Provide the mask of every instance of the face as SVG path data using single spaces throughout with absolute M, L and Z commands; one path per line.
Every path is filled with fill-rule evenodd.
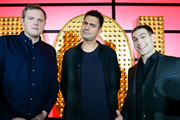
M 25 35 L 26 35 L 31 38 L 38 38 L 43 31 L 45 24 L 45 20 L 43 12 L 40 10 L 36 9 L 30 10 L 32 9 L 28 9 L 26 12 L 25 18 L 24 19 L 22 18 L 21 20 L 22 24 L 25 28 L 25 32 L 24 30 Z
M 98 18 L 97 18 L 93 16 L 86 16 L 81 27 L 81 34 L 82 38 L 86 41 L 96 41 L 96 39 L 97 35 L 101 32 L 102 28 L 99 28 L 99 22 Z
M 146 29 L 142 28 L 137 30 L 132 34 L 132 38 L 134 46 L 138 53 L 143 56 L 150 56 L 155 52 L 154 45 L 155 40 L 155 36 L 154 34 L 150 35 Z

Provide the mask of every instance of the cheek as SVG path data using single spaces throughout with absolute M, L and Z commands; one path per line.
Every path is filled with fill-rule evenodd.
M 133 42 L 133 45 L 136 49 L 136 45 L 137 46 L 135 42 Z
M 83 25 L 80 30 L 82 31 L 83 29 Z
M 149 45 L 152 47 L 154 47 L 154 42 L 152 41 L 148 43 L 150 44 Z

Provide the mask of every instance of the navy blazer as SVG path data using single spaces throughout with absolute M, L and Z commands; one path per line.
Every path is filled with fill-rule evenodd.
M 155 120 L 180 120 L 180 60 L 179 58 L 163 55 L 159 53 L 159 55 L 155 65 L 151 66 L 153 67 L 150 71 L 148 75 L 146 80 L 152 80 L 154 79 L 155 81 L 153 89 L 153 103 L 152 104 L 154 108 L 154 116 Z M 128 87 L 127 96 L 122 110 L 121 113 L 123 116 L 123 120 L 136 120 L 136 85 L 136 73 L 138 64 L 135 65 L 129 69 L 128 74 Z

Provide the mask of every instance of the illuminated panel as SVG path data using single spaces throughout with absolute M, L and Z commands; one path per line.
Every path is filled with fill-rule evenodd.
M 136 25 L 136 21 L 137 17 L 142 16 L 163 16 L 164 18 L 164 22 L 165 22 L 164 26 L 164 30 L 180 30 L 180 24 L 176 24 L 180 22 L 180 15 L 174 15 L 175 11 L 180 11 L 180 7 L 178 6 L 145 6 L 116 6 L 116 21 L 121 24 L 121 27 L 126 30 L 132 30 Z M 123 18 L 121 17 L 122 15 L 123 17 Z M 129 40 L 131 41 L 130 38 Z
M 166 55 L 180 57 L 180 51 L 179 53 L 180 50 L 180 46 L 179 48 L 180 42 L 180 40 L 176 38 L 180 38 L 180 34 L 176 33 L 167 33 L 169 34 L 165 34 L 165 39 L 166 37 L 165 44 L 165 53 Z
M 21 31 L 25 30 L 24 29 L 24 28 L 21 23 L 21 17 L 0 17 L 0 36 L 7 35 L 17 35 L 21 33 Z
M 104 15 L 105 21 L 102 28 L 102 32 L 98 35 L 103 41 L 105 45 L 109 46 L 116 51 L 117 56 L 119 64 L 121 68 L 122 76 L 120 80 L 120 89 L 118 92 L 118 100 L 119 108 L 121 111 L 122 106 L 124 102 L 124 98 L 126 97 L 127 87 L 127 73 L 129 68 L 133 65 L 133 61 L 132 57 L 131 48 L 129 44 L 129 42 L 126 35 L 124 31 L 116 21 L 109 17 Z M 81 40 L 81 36 L 80 31 L 84 16 L 84 14 L 73 18 L 67 23 L 65 25 L 60 32 L 56 40 L 55 47 L 57 54 L 57 59 L 59 71 L 58 74 L 58 80 L 60 83 L 61 78 L 62 62 L 65 51 L 72 47 L 74 47 L 79 44 Z M 63 97 L 61 91 L 59 91 L 58 98 L 57 97 L 56 107 L 60 116 L 61 118 L 62 116 L 63 110 L 64 106 L 65 106 Z
M 178 0 L 115 0 L 115 2 L 120 2 L 120 3 L 124 2 L 129 3 L 180 3 L 180 1 Z
M 1 4 L 5 3 L 4 4 L 10 3 L 8 4 L 12 3 L 10 4 L 14 3 L 18 4 L 16 3 L 26 3 L 24 4 L 31 3 L 39 3 L 37 4 L 42 3 L 106 3 L 106 2 L 110 3 L 113 1 L 109 0 L 15 0 L 17 1 L 9 0 L 1 0 Z
M 165 54 L 165 48 L 164 44 L 165 46 L 164 37 L 164 21 L 163 16 L 139 16 L 139 18 L 137 20 L 138 23 L 136 24 L 141 25 L 149 25 L 153 30 L 153 31 L 156 35 L 156 41 L 154 43 L 155 50 L 163 54 Z

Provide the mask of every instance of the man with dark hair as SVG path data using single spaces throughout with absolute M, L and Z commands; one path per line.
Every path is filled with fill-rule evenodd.
M 49 113 L 53 106 L 57 98 L 59 86 L 57 79 L 57 75 L 58 69 L 56 59 L 56 53 L 54 48 L 41 40 L 40 34 L 42 34 L 46 21 L 46 14 L 44 10 L 40 6 L 36 4 L 30 4 L 23 10 L 21 22 L 25 29 L 20 35 L 8 35 L 0 37 L 0 120 L 43 120 L 47 118 Z
M 114 50 L 107 46 L 103 45 L 99 42 L 96 39 L 99 33 L 101 33 L 104 19 L 100 12 L 94 10 L 90 10 L 92 11 L 87 12 L 84 18 L 83 23 L 81 27 L 81 33 L 83 40 L 79 45 L 66 51 L 63 58 L 60 87 L 65 101 L 65 106 L 63 116 L 63 120 L 113 120 L 117 116 L 116 111 L 118 108 L 118 104 L 117 93 L 119 89 L 120 83 L 121 72 L 119 67 L 116 54 Z
M 132 38 L 134 46 L 137 51 L 141 56 L 137 64 L 129 69 L 128 76 L 128 87 L 127 96 L 121 113 L 123 117 L 123 120 L 180 120 L 180 66 L 180 59 L 175 57 L 167 56 L 155 51 L 154 44 L 156 37 L 152 30 L 150 26 L 144 25 L 142 26 L 137 26 L 132 32 Z

